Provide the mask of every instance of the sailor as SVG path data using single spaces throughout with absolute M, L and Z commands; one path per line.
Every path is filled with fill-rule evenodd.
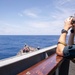
M 75 17 L 72 16 L 70 17 L 65 20 L 65 24 L 63 30 L 62 28 L 61 34 L 59 38 L 56 51 L 57 55 L 62 56 L 69 59 L 73 59 L 75 58 L 75 46 L 74 42 L 75 30 Z M 66 39 L 69 29 L 70 30 L 69 41 L 68 39 L 68 44 L 66 44 Z M 75 61 L 75 60 L 72 60 L 74 61 Z
M 37 49 L 40 50 L 40 47 L 38 45 Z
M 30 51 L 30 50 L 29 46 L 25 44 L 24 48 L 23 49 L 23 53 L 26 53 Z

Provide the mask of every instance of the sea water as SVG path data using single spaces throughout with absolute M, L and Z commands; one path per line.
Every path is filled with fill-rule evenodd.
M 57 35 L 0 35 L 0 59 L 4 59 L 9 57 L 14 56 L 18 53 L 16 52 L 20 52 L 18 51 L 23 48 L 25 44 L 26 44 L 33 47 L 37 48 L 39 46 L 41 48 L 49 47 L 57 44 L 57 43 L 59 36 Z

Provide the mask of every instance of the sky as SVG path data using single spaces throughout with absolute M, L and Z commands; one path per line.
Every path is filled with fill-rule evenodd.
M 61 31 L 62 30 L 64 26 L 64 22 L 66 18 L 74 14 L 75 12 L 75 0 L 0 0 L 0 35 L 60 35 Z

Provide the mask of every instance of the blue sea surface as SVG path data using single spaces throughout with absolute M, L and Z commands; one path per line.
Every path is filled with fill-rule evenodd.
M 50 47 L 48 46 L 56 45 L 59 37 L 58 35 L 0 35 L 0 59 L 4 59 L 9 57 L 14 56 L 18 53 L 16 52 L 20 52 L 18 51 L 23 48 L 25 44 L 26 44 L 33 47 L 38 47 L 39 46 L 41 48 Z

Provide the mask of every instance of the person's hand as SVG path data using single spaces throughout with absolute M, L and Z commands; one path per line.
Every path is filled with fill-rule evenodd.
M 68 31 L 73 25 L 71 24 L 73 17 L 70 17 L 66 19 L 65 22 L 64 29 Z
M 75 32 L 75 26 L 72 26 L 72 28 Z

